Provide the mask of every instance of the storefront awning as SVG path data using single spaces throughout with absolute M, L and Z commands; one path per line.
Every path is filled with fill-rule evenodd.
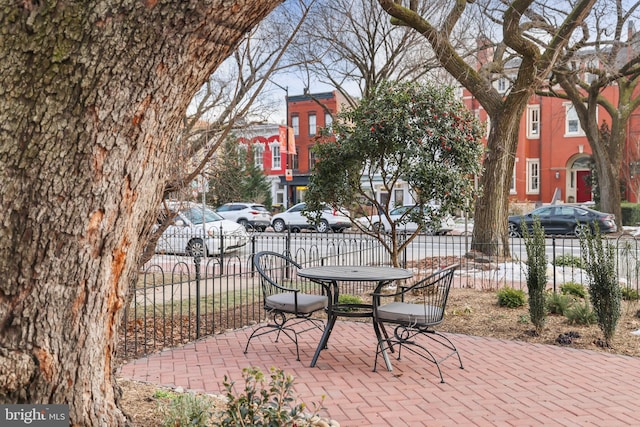
M 309 175 L 294 175 L 292 180 L 291 181 L 287 181 L 285 177 L 286 176 L 280 176 L 280 184 L 284 185 L 295 186 L 307 186 L 309 183 Z

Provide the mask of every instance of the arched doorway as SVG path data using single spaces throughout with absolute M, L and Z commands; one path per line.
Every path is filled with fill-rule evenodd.
M 572 157 L 567 163 L 568 174 L 567 178 L 568 182 L 567 196 L 567 201 L 570 202 L 582 203 L 592 201 L 592 191 L 590 183 L 591 171 L 590 167 L 591 159 L 589 155 L 582 154 Z

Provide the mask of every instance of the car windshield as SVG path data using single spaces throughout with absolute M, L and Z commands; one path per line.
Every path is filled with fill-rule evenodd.
M 403 207 L 398 207 L 390 211 L 390 215 L 402 215 L 410 208 L 406 206 L 401 206 Z
M 207 208 L 197 207 L 193 207 L 180 212 L 193 224 L 203 224 L 203 218 L 205 223 L 213 222 L 222 220 L 223 218 L 219 215 L 213 211 Z

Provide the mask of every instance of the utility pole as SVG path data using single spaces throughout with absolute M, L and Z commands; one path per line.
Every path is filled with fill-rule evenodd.
M 290 167 L 291 163 L 290 157 L 291 155 L 289 147 L 290 147 L 289 134 L 289 121 L 288 94 L 288 86 L 284 87 L 274 81 L 270 80 L 270 82 L 285 91 L 286 97 L 285 96 L 286 116 L 285 122 L 286 124 L 286 135 L 285 139 L 286 143 L 285 170 L 285 181 L 289 182 L 293 180 L 293 172 Z M 290 189 L 290 185 L 287 183 L 285 187 L 285 209 L 290 207 L 291 193 Z

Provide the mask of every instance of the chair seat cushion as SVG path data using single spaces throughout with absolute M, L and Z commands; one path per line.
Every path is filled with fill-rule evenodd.
M 400 322 L 404 323 L 431 324 L 441 323 L 443 316 L 442 308 L 433 306 L 421 304 L 415 304 L 400 302 L 393 302 L 391 303 L 382 305 L 378 307 L 376 317 L 378 321 L 387 321 L 396 323 Z
M 326 308 L 328 304 L 328 296 L 297 293 L 298 313 L 307 314 Z M 293 291 L 288 293 L 282 293 L 271 295 L 266 298 L 266 306 L 273 309 L 291 313 L 295 313 L 295 303 Z

